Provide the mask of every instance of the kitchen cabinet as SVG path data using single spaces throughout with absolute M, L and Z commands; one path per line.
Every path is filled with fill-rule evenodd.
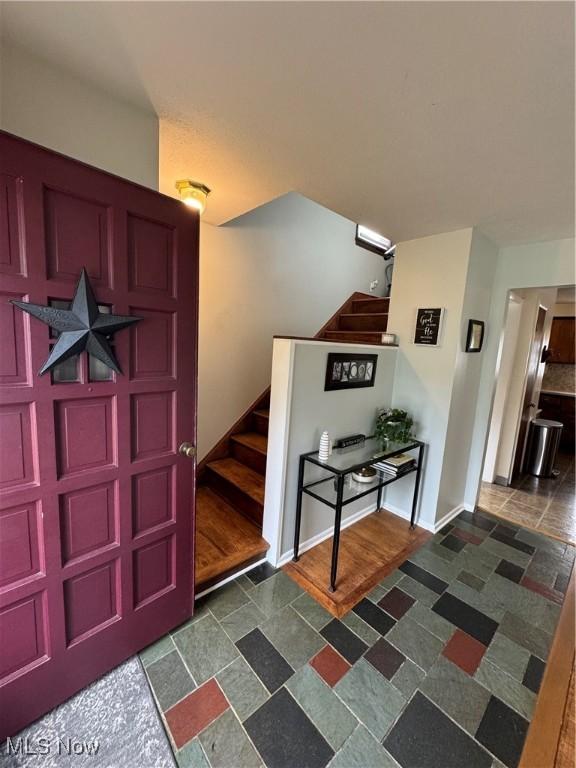
M 551 333 L 548 347 L 549 351 L 549 356 L 546 363 L 552 363 L 575 364 L 575 345 L 576 341 L 575 332 L 575 317 L 555 317 L 552 322 Z
M 546 392 L 542 392 L 539 399 L 539 408 L 543 411 L 539 414 L 539 418 L 549 419 L 561 422 L 564 426 L 560 444 L 562 449 L 572 453 L 574 452 L 575 440 L 575 426 L 576 396 L 567 394 L 567 395 Z

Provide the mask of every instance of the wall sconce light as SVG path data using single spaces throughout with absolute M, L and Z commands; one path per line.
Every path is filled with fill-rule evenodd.
M 195 210 L 201 215 L 205 211 L 208 196 L 211 190 L 205 184 L 188 179 L 178 180 L 175 185 L 180 194 L 181 201 L 189 207 Z

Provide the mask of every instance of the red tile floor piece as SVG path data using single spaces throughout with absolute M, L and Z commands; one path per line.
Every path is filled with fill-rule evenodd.
M 486 650 L 486 646 L 458 628 L 446 645 L 442 653 L 447 658 L 467 673 L 472 676 L 476 670 Z
M 410 596 L 397 587 L 393 587 L 378 603 L 379 606 L 394 618 L 399 619 L 405 614 L 416 601 Z
M 193 738 L 228 708 L 228 703 L 216 680 L 212 678 L 166 712 L 165 716 L 175 744 L 178 749 Z
M 462 530 L 456 527 L 450 532 L 455 536 L 461 540 L 471 544 L 478 545 L 482 543 L 483 539 L 468 532 Z
M 524 575 L 519 583 L 526 588 L 545 597 L 559 605 L 562 605 L 564 597 L 561 593 L 555 590 L 551 589 L 545 585 L 535 581 Z
M 330 646 L 326 645 L 320 652 L 310 660 L 310 664 L 329 686 L 333 687 L 346 673 L 350 668 L 350 664 Z

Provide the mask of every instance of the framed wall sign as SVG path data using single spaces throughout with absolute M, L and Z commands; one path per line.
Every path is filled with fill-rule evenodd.
M 378 356 L 373 354 L 328 353 L 325 383 L 325 391 L 357 388 L 374 386 L 377 362 Z
M 482 348 L 484 335 L 485 325 L 483 321 L 471 319 L 469 319 L 466 344 L 466 352 L 480 352 Z
M 414 338 L 414 344 L 429 346 L 438 346 L 444 309 L 442 308 L 418 308 L 417 312 L 415 333 Z

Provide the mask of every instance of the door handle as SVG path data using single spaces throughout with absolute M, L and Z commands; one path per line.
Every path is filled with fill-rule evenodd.
M 179 447 L 179 453 L 188 458 L 193 459 L 196 455 L 196 447 L 188 442 L 183 442 Z

